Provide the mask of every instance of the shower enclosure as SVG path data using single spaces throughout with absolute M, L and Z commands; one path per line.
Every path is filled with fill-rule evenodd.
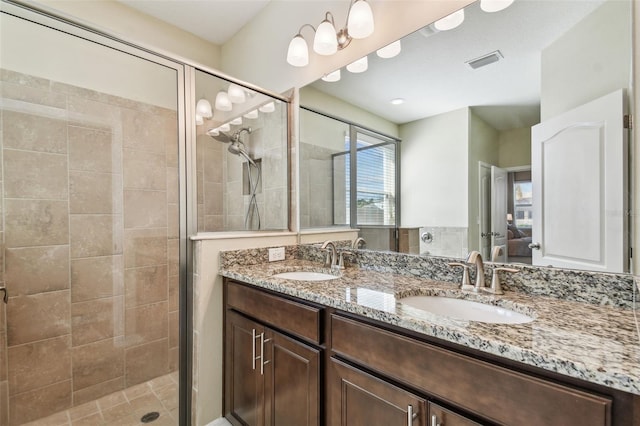
M 160 416 L 154 424 L 177 424 L 180 416 L 178 397 L 180 363 L 185 361 L 179 330 L 185 317 L 186 251 L 186 230 L 184 178 L 184 125 L 180 119 L 184 114 L 184 72 L 181 65 L 12 5 L 3 3 L 0 18 L 1 67 L 0 130 L 1 179 L 0 286 L 9 295 L 5 303 L 0 299 L 0 426 L 15 426 L 45 418 L 40 424 L 66 424 L 81 419 L 86 424 L 130 424 L 145 415 Z

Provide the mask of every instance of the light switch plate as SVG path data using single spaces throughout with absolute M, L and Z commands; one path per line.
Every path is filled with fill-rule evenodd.
M 285 260 L 285 248 L 283 247 L 279 247 L 277 248 L 271 248 L 268 250 L 269 258 L 269 262 Z

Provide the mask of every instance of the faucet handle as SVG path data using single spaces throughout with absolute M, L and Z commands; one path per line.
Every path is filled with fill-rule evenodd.
M 483 290 L 486 292 L 497 295 L 501 295 L 504 294 L 501 287 L 500 274 L 501 271 L 512 273 L 517 273 L 521 270 L 514 268 L 499 267 L 493 269 L 492 273 L 492 277 L 491 284 L 490 288 L 484 288 Z
M 466 264 L 458 262 L 452 262 L 447 264 L 451 267 L 461 267 L 463 270 L 463 275 L 461 287 L 462 290 L 473 290 L 475 286 L 470 283 L 470 279 L 469 272 L 470 266 Z
M 343 255 L 348 255 L 352 256 L 356 254 L 352 252 L 347 250 L 342 250 L 339 253 L 338 269 L 345 269 L 344 263 L 344 259 Z

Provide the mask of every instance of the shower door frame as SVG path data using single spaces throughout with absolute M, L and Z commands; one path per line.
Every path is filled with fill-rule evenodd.
M 44 26 L 115 50 L 127 54 L 176 70 L 178 149 L 179 202 L 179 323 L 179 426 L 191 425 L 192 386 L 192 312 L 193 250 L 188 238 L 196 232 L 196 224 L 194 192 L 190 184 L 192 175 L 195 171 L 195 150 L 191 141 L 191 134 L 187 137 L 186 117 L 194 116 L 193 106 L 195 102 L 192 88 L 194 83 L 192 73 L 186 71 L 186 66 L 183 62 L 173 59 L 168 55 L 141 47 L 100 30 L 95 29 L 85 23 L 78 23 L 60 15 L 51 9 L 24 2 L 11 0 L 0 0 L 0 12 Z

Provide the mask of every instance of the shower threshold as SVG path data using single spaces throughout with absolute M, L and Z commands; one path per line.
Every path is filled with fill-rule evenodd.
M 132 425 L 173 426 L 178 425 L 178 373 L 174 372 L 111 394 L 98 399 L 23 425 L 23 426 L 127 426 Z M 160 413 L 157 419 L 147 423 L 141 421 L 142 417 L 150 413 Z

